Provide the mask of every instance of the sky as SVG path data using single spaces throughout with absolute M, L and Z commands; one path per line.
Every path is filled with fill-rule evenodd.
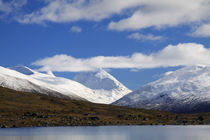
M 108 71 L 121 82 L 129 88 L 135 90 L 145 84 L 161 77 L 166 71 L 173 71 L 184 66 L 197 65 L 210 65 L 210 43 L 209 39 L 210 35 L 210 0 L 128 0 L 35 0 L 31 1 L 27 0 L 0 0 L 0 66 L 6 67 L 10 67 L 18 65 L 24 65 L 42 72 L 52 71 L 56 75 L 71 78 L 79 72 L 90 71 L 95 71 L 102 68 Z

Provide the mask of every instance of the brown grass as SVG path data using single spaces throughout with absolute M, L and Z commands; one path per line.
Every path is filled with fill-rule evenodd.
M 129 108 L 110 105 L 96 104 L 84 101 L 71 100 L 48 96 L 41 94 L 28 93 L 24 92 L 19 92 L 12 90 L 6 88 L 0 87 L 0 127 L 19 127 L 42 126 L 64 126 L 87 125 L 154 125 L 161 124 L 159 125 L 186 124 L 210 124 L 210 113 L 196 114 L 176 114 L 167 112 L 151 110 Z

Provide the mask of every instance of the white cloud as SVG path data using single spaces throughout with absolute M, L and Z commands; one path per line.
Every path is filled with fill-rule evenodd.
M 197 22 L 199 22 L 210 19 L 210 12 L 209 14 L 210 6 L 210 1 L 208 0 L 178 0 L 174 1 L 168 0 L 144 0 L 146 1 L 142 1 L 141 8 L 137 9 L 132 15 L 124 19 L 122 19 L 118 21 L 114 21 L 109 24 L 109 29 L 118 30 L 118 31 L 129 30 L 136 30 L 151 27 L 160 28 L 170 26 L 170 27 L 175 26 L 182 24 L 187 24 Z
M 168 46 L 158 52 L 147 55 L 140 53 L 135 53 L 130 56 L 98 56 L 85 59 L 81 58 L 75 58 L 71 56 L 65 55 L 57 55 L 39 60 L 31 64 L 38 66 L 41 66 L 40 71 L 47 71 L 68 72 L 91 71 L 96 70 L 100 68 L 113 69 L 124 69 L 122 68 L 135 69 L 149 68 L 164 67 L 182 66 L 193 65 L 210 65 L 210 49 L 204 47 L 203 45 L 194 43 L 184 43 L 186 44 L 170 45 Z
M 188 35 L 190 35 L 196 37 L 210 37 L 210 23 L 206 24 L 204 24 L 195 29 L 193 32 Z
M 3 12 L 7 13 L 11 11 L 11 10 L 8 4 L 3 2 L 4 1 L 0 0 L 0 11 Z
M 138 33 L 135 33 L 131 34 L 127 37 L 130 39 L 141 40 L 145 41 L 144 40 L 156 41 L 159 40 L 159 41 L 164 39 L 164 37 L 162 36 L 155 36 L 152 34 L 146 34 L 146 35 Z
M 72 26 L 70 30 L 71 32 L 75 32 L 78 33 L 82 32 L 82 28 L 78 26 Z
M 114 14 L 119 14 L 124 10 L 130 8 L 136 7 L 137 4 L 141 2 L 138 0 L 131 0 L 127 1 L 117 0 L 48 0 L 50 1 L 46 1 L 47 5 L 39 10 L 35 11 L 30 14 L 26 15 L 22 18 L 21 17 L 18 21 L 22 23 L 42 23 L 46 21 L 57 22 L 64 22 L 62 23 L 68 22 L 72 22 L 80 20 L 84 20 L 99 21 L 103 19 L 108 18 Z
M 0 14 L 2 15 L 6 15 L 10 14 L 15 11 L 18 10 L 23 6 L 27 4 L 27 0 L 12 0 L 8 2 L 6 2 L 2 0 L 0 0 L 0 12 L 1 12 Z
M 172 26 L 176 26 L 182 24 L 187 24 L 191 27 L 191 23 L 198 23 L 210 20 L 210 0 L 45 0 L 46 5 L 37 11 L 33 11 L 32 13 L 26 15 L 22 18 L 18 19 L 19 22 L 24 23 L 42 23 L 47 21 L 56 22 L 60 22 L 64 23 L 69 22 L 73 22 L 81 20 L 100 21 L 104 19 L 110 18 L 112 16 L 118 16 L 120 21 L 114 21 L 110 22 L 108 28 L 112 30 L 124 31 L 125 30 L 137 30 L 150 27 L 160 28 L 165 27 Z

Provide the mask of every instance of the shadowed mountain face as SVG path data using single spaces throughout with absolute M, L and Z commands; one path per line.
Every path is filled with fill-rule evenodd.
M 34 74 L 33 70 L 32 70 L 29 68 L 25 66 L 16 66 L 14 67 L 10 67 L 10 69 L 14 70 L 21 73 L 26 75 L 30 75 Z
M 202 66 L 189 66 L 173 72 L 167 72 L 163 77 L 158 80 L 148 84 L 142 87 L 138 90 L 131 93 L 125 96 L 119 100 L 114 103 L 116 105 L 134 107 L 138 108 L 155 109 L 174 112 L 180 113 L 203 112 L 210 112 L 210 67 Z

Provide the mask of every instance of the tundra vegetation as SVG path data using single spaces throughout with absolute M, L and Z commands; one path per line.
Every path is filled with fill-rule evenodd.
M 153 110 L 139 109 L 123 107 L 111 105 L 100 104 L 96 104 L 85 101 L 72 100 L 49 96 L 41 94 L 35 93 L 20 92 L 5 88 L 0 87 L 0 127 L 3 128 L 17 127 L 21 127 L 60 126 L 87 126 L 110 125 L 187 125 L 206 124 L 210 124 L 210 113 L 188 114 L 177 114 L 168 112 Z

